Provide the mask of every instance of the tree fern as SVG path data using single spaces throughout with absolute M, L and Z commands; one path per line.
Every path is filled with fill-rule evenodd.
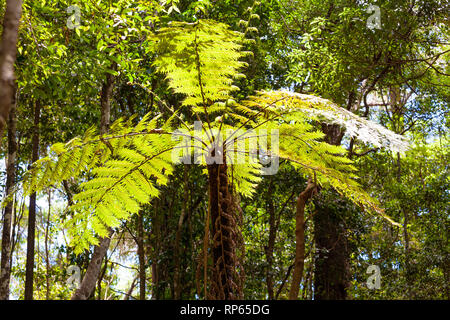
M 401 149 L 405 147 L 404 140 L 378 125 L 350 113 L 327 100 L 316 97 L 283 91 L 262 92 L 240 103 L 233 100 L 230 93 L 237 89 L 233 84 L 233 78 L 245 63 L 238 60 L 245 55 L 241 50 L 242 35 L 229 30 L 226 25 L 207 20 L 201 20 L 195 23 L 174 23 L 158 31 L 153 37 L 157 57 L 154 63 L 158 70 L 166 75 L 170 87 L 177 93 L 184 95 L 183 105 L 191 106 L 198 120 L 204 120 L 206 124 L 201 126 L 199 133 L 205 137 L 200 143 L 195 124 L 183 122 L 183 130 L 172 130 L 176 114 L 162 125 L 158 117 L 150 119 L 149 113 L 135 127 L 130 120 L 117 120 L 107 135 L 97 135 L 94 129 L 88 130 L 83 137 L 74 139 L 65 144 L 60 143 L 53 145 L 49 156 L 36 162 L 25 177 L 24 188 L 27 193 L 41 190 L 47 186 L 66 180 L 76 178 L 81 181 L 79 193 L 74 196 L 74 203 L 70 209 L 73 218 L 67 223 L 78 252 L 96 242 L 96 235 L 106 236 L 108 227 L 117 227 L 123 219 L 127 219 L 158 194 L 157 186 L 166 184 L 173 169 L 172 155 L 174 149 L 186 150 L 184 157 L 196 154 L 204 159 L 215 148 L 220 147 L 223 151 L 228 167 L 226 173 L 236 192 L 250 197 L 261 179 L 262 157 L 287 159 L 304 174 L 315 178 L 320 185 L 333 187 L 347 197 L 366 208 L 380 211 L 374 200 L 361 189 L 357 182 L 354 168 L 351 161 L 345 157 L 343 148 L 330 145 L 322 141 L 323 134 L 314 127 L 312 121 L 326 119 L 345 126 L 351 134 L 370 142 L 388 143 L 389 147 Z M 255 130 L 265 130 L 269 136 L 271 131 L 279 130 L 278 150 L 271 150 L 274 142 L 267 138 L 265 147 L 260 141 L 254 142 Z M 195 143 L 187 148 L 179 144 L 184 139 Z M 233 157 L 243 157 L 246 161 L 238 163 L 231 161 Z

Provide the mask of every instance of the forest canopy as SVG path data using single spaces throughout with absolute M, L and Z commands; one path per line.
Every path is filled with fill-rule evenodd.
M 0 300 L 238 300 L 307 300 L 450 299 L 449 195 L 449 126 L 450 76 L 449 3 L 438 0 L 376 0 L 372 1 L 318 0 L 162 0 L 73 1 L 61 0 L 0 0 L 0 160 L 1 213 Z

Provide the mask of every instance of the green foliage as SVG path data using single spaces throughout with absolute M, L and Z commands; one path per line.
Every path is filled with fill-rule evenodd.
M 279 136 L 280 158 L 290 161 L 307 176 L 315 178 L 320 186 L 333 187 L 340 193 L 367 209 L 383 214 L 374 200 L 363 191 L 356 179 L 356 170 L 351 160 L 347 158 L 345 150 L 339 146 L 334 146 L 322 141 L 324 134 L 313 127 L 310 121 L 320 119 L 316 115 L 325 115 L 333 120 L 338 119 L 344 119 L 340 124 L 348 128 L 358 122 L 359 129 L 372 131 L 372 135 L 381 136 L 381 132 L 390 134 L 383 140 L 392 142 L 399 138 L 392 133 L 382 129 L 370 122 L 353 115 L 348 122 L 344 118 L 349 113 L 327 100 L 318 97 L 281 91 L 264 92 L 245 103 L 248 107 L 254 106 L 259 109 L 260 124 L 254 126 L 270 130 L 279 129 Z
M 354 267 L 360 275 L 356 279 L 359 284 L 354 288 L 354 293 L 362 299 L 447 299 L 448 282 L 446 281 L 449 258 L 449 245 L 447 236 L 450 224 L 449 215 L 449 183 L 448 174 L 449 152 L 448 138 L 443 138 L 427 145 L 423 144 L 414 145 L 399 162 L 390 160 L 389 154 L 381 153 L 359 160 L 360 173 L 366 182 L 369 175 L 372 177 L 370 185 L 366 185 L 370 193 L 378 193 L 378 198 L 384 203 L 387 214 L 404 223 L 401 228 L 391 228 L 384 221 L 369 219 L 363 216 L 361 223 L 366 232 L 362 232 L 358 251 L 359 256 L 355 257 Z M 370 263 L 380 265 L 383 285 L 381 289 L 373 293 L 363 285 L 364 271 Z M 405 243 L 405 231 L 408 235 L 408 247 Z
M 373 199 L 362 190 L 356 180 L 355 169 L 345 155 L 344 149 L 319 141 L 324 136 L 308 122 L 319 119 L 314 115 L 313 110 L 326 111 L 334 119 L 343 117 L 344 110 L 323 99 L 281 91 L 264 92 L 239 104 L 231 99 L 230 92 L 234 90 L 232 78 L 242 66 L 239 35 L 228 30 L 225 25 L 201 20 L 193 24 L 176 23 L 159 31 L 153 38 L 157 42 L 158 55 L 154 63 L 160 72 L 165 73 L 171 88 L 185 96 L 182 104 L 194 106 L 194 113 L 204 113 L 207 123 L 202 128 L 202 134 L 209 138 L 199 146 L 203 158 L 221 143 L 227 157 L 244 153 L 244 163 L 230 161 L 231 167 L 228 173 L 237 192 L 247 196 L 251 195 L 260 179 L 261 164 L 254 158 L 264 152 L 272 158 L 279 157 L 289 160 L 307 176 L 313 177 L 319 185 L 335 188 L 342 194 L 365 208 L 381 212 Z M 88 180 L 80 184 L 81 191 L 74 198 L 74 204 L 70 207 L 74 214 L 68 225 L 78 252 L 97 241 L 95 235 L 107 236 L 109 227 L 118 227 L 122 219 L 127 219 L 158 194 L 156 186 L 167 184 L 167 176 L 172 172 L 171 151 L 177 145 L 171 138 L 171 121 L 175 120 L 176 114 L 158 130 L 157 118 L 149 120 L 149 113 L 133 128 L 132 119 L 126 122 L 120 120 L 113 124 L 108 135 L 96 136 L 93 129 L 87 131 L 83 138 L 76 138 L 66 144 L 57 144 L 52 147 L 53 155 L 39 160 L 25 181 L 24 188 L 29 193 L 61 181 L 75 178 L 88 171 Z M 245 145 L 253 138 L 253 129 L 264 130 L 269 133 L 276 129 L 279 133 L 279 151 L 269 152 L 272 142 L 268 143 L 267 150 L 258 149 L 246 151 Z M 184 136 L 195 136 L 192 125 L 183 123 L 187 132 Z M 367 123 L 353 115 L 351 121 L 359 120 L 360 128 L 370 128 Z M 214 113 L 221 115 L 213 121 L 209 121 L 209 116 Z M 225 120 L 229 117 L 237 120 L 238 125 Z M 224 140 L 219 140 L 218 135 L 226 136 Z M 240 129 L 247 131 L 240 135 Z M 228 138 L 225 133 L 232 131 Z M 196 148 L 189 148 L 191 153 Z
M 160 72 L 164 73 L 169 81 L 169 85 L 176 93 L 180 93 L 187 97 L 183 101 L 183 105 L 202 106 L 194 110 L 200 111 L 213 102 L 227 99 L 231 91 L 238 90 L 233 84 L 232 77 L 238 77 L 237 71 L 246 64 L 239 60 L 244 54 L 241 50 L 242 35 L 231 30 L 224 24 L 208 20 L 200 20 L 194 23 L 172 22 L 170 26 L 159 30 L 153 38 L 156 42 L 156 52 L 158 56 L 154 63 Z
M 95 235 L 104 236 L 108 235 L 107 227 L 118 227 L 121 220 L 130 218 L 131 215 L 138 212 L 141 205 L 149 202 L 152 197 L 158 196 L 156 185 L 163 185 L 167 183 L 168 177 L 172 172 L 171 153 L 174 143 L 171 138 L 166 132 L 170 127 L 170 119 L 161 128 L 156 129 L 158 117 L 151 119 L 147 115 L 135 126 L 131 126 L 132 118 L 126 122 L 120 120 L 116 121 L 107 135 L 97 136 L 94 129 L 89 130 L 83 138 L 76 138 L 66 144 L 59 143 L 52 146 L 50 155 L 37 161 L 24 179 L 24 190 L 26 194 L 41 190 L 46 187 L 66 180 L 77 181 L 79 177 L 83 180 L 92 177 L 79 185 L 80 192 L 73 197 L 74 202 L 69 209 L 72 213 L 71 219 L 66 222 L 78 253 L 93 243 L 98 243 Z M 84 173 L 89 174 L 83 178 Z
M 438 0 L 378 0 L 372 4 L 380 7 L 381 29 L 368 29 L 367 2 L 344 0 L 225 0 L 221 1 L 199 0 L 120 0 L 114 1 L 24 0 L 15 68 L 17 88 L 17 192 L 1 200 L 13 202 L 11 298 L 23 298 L 28 217 L 28 194 L 37 190 L 37 209 L 34 299 L 70 299 L 71 289 L 66 286 L 66 266 L 77 264 L 84 274 L 97 238 L 107 235 L 110 228 L 115 231 L 94 298 L 117 299 L 129 290 L 116 280 L 136 275 L 133 269 L 140 264 L 135 253 L 141 217 L 144 230 L 144 263 L 147 270 L 146 293 L 156 299 L 174 299 L 177 268 L 181 299 L 201 298 L 203 244 L 208 211 L 208 181 L 205 158 L 214 147 L 224 147 L 230 184 L 240 213 L 239 222 L 245 244 L 245 299 L 267 299 L 270 275 L 275 298 L 287 299 L 295 249 L 295 200 L 310 179 L 322 187 L 305 208 L 305 265 L 300 291 L 301 299 L 313 299 L 316 291 L 314 282 L 324 257 L 315 237 L 319 232 L 332 239 L 333 229 L 323 233 L 324 220 L 317 219 L 320 205 L 330 211 L 340 239 L 348 240 L 351 285 L 348 296 L 352 299 L 448 299 L 450 273 L 448 233 L 449 221 L 448 135 L 450 90 L 448 3 Z M 111 131 L 101 137 L 96 130 L 100 118 L 99 93 L 109 73 L 114 76 L 111 104 Z M 30 167 L 34 105 L 37 101 L 42 106 L 39 129 L 39 160 Z M 368 290 L 366 268 L 373 263 L 381 268 L 381 290 Z M 172 158 L 178 152 L 186 157 L 201 157 L 199 165 L 177 165 Z M 80 27 L 70 28 L 67 24 L 72 14 L 66 8 L 75 5 L 80 8 Z M 264 176 L 265 160 L 280 158 L 277 175 Z M 274 231 L 273 258 L 269 263 L 268 242 Z M 6 157 L 8 138 L 4 135 L 1 154 Z M 6 171 L 0 171 L 0 185 L 4 187 Z M 0 0 L 0 16 L 4 15 L 6 1 Z M 129 270 L 114 262 L 126 264 L 134 263 Z M 183 148 L 185 142 L 197 144 L 192 148 Z M 345 133 L 341 141 L 329 139 Z M 202 120 L 200 130 L 192 122 Z M 267 144 L 259 140 L 267 132 Z M 272 141 L 274 131 L 280 139 Z

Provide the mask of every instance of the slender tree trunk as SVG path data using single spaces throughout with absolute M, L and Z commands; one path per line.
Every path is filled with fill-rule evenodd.
M 19 214 L 17 214 L 17 201 L 14 206 L 13 213 L 14 213 L 13 218 L 13 224 L 11 240 L 11 247 L 10 266 L 12 263 L 12 261 L 15 250 L 16 245 L 20 242 L 22 233 L 20 233 L 20 226 L 23 216 L 25 209 L 25 201 L 23 201 L 19 209 Z
M 268 300 L 274 300 L 273 276 L 273 272 L 272 268 L 273 262 L 273 254 L 276 236 L 276 220 L 275 211 L 272 199 L 272 180 L 269 184 L 267 194 L 267 200 L 269 216 L 269 235 L 268 244 L 265 251 L 266 255 L 267 267 L 266 284 L 267 282 Z
M 152 279 L 152 300 L 156 300 L 158 299 L 157 290 L 158 285 L 157 270 L 157 264 L 154 262 L 153 262 L 151 267 Z
M 189 191 L 188 188 L 187 165 L 185 165 L 183 174 L 184 182 L 184 198 L 182 211 L 178 222 L 176 234 L 175 238 L 174 255 L 174 299 L 179 300 L 181 297 L 181 289 L 182 289 L 180 273 L 181 266 L 180 259 L 181 252 L 180 251 L 182 234 L 183 230 L 183 226 L 186 216 L 188 212 L 187 209 L 188 195 Z
M 282 292 L 284 287 L 290 276 L 292 270 L 294 266 L 293 264 L 289 266 L 284 278 L 281 284 L 278 288 L 277 292 L 275 296 L 275 300 L 277 300 Z
M 89 298 L 95 289 L 96 283 L 99 276 L 102 261 L 106 255 L 110 244 L 111 238 L 114 232 L 110 227 L 109 230 L 109 236 L 102 238 L 100 238 L 99 245 L 95 246 L 91 262 L 90 262 L 85 275 L 80 286 L 72 296 L 71 300 L 85 300 Z M 108 73 L 106 75 L 106 80 L 102 87 L 100 100 L 101 104 L 100 135 L 106 134 L 108 131 L 110 122 L 111 106 L 111 99 L 114 86 L 114 76 Z M 117 67 L 116 63 L 111 64 L 114 71 Z
M 414 298 L 413 289 L 414 282 L 413 277 L 413 273 L 411 268 L 410 255 L 410 242 L 408 230 L 409 219 L 407 210 L 402 210 L 404 215 L 403 232 L 404 242 L 405 264 L 406 280 L 407 288 L 406 292 L 407 296 L 408 299 L 412 299 Z
M 100 275 L 98 278 L 97 283 L 97 287 L 98 293 L 97 300 L 101 300 L 101 295 L 102 285 L 103 279 L 106 273 L 108 264 L 108 259 L 105 257 L 106 258 L 104 263 L 103 268 L 100 273 Z
M 40 254 L 40 228 L 36 228 L 36 235 L 35 240 L 36 238 L 35 245 L 35 266 L 34 266 L 38 271 L 39 269 L 41 263 L 42 265 L 42 258 Z M 37 286 L 35 290 L 34 287 L 34 273 L 33 276 L 33 300 L 35 291 L 39 297 L 41 292 L 42 286 Z M 41 224 L 43 225 L 43 220 L 42 218 Z M 37 251 L 36 253 L 36 249 L 37 247 Z
M 93 253 L 92 258 L 88 266 L 86 273 L 83 278 L 82 282 L 79 287 L 72 296 L 70 300 L 87 300 L 91 296 L 97 282 L 98 276 L 99 278 L 102 262 L 106 254 L 109 247 L 110 241 L 114 231 L 111 231 L 108 237 L 102 239 L 108 239 L 108 241 L 102 241 L 99 246 L 96 246 Z
M 139 300 L 145 300 L 146 294 L 146 261 L 145 257 L 144 236 L 144 220 L 143 213 L 142 211 L 138 217 L 137 216 L 138 222 L 138 247 L 139 269 L 139 283 L 140 289 Z
M 102 87 L 100 98 L 101 108 L 100 130 L 100 134 L 106 134 L 109 129 L 111 114 L 111 100 L 113 92 L 114 84 L 114 80 L 115 80 L 113 75 L 107 72 L 106 76 L 106 80 Z M 114 62 L 111 67 L 112 70 L 116 70 L 118 65 Z
M 129 288 L 124 296 L 124 299 L 122 300 L 129 300 L 129 298 L 130 298 L 135 287 L 138 279 L 138 277 L 135 277 L 132 282 L 130 288 Z
M 401 211 L 402 211 L 404 219 L 403 224 L 404 251 L 405 257 L 405 262 L 406 284 L 407 285 L 406 294 L 408 299 L 415 299 L 414 289 L 413 291 L 414 283 L 414 275 L 410 259 L 410 236 L 408 232 L 409 217 L 408 212 L 408 208 L 402 207 Z M 400 153 L 397 153 L 397 181 L 400 185 L 401 181 L 401 171 L 402 173 L 401 164 L 401 160 Z
M 240 275 L 237 273 L 238 261 L 236 254 L 238 236 L 232 195 L 229 189 L 227 173 L 227 166 L 224 155 L 223 164 L 214 164 L 208 165 L 210 214 L 211 216 L 213 244 L 212 252 L 213 268 L 211 286 L 211 298 L 228 300 L 235 299 L 242 299 L 242 291 Z
M 14 203 L 11 199 L 5 207 L 3 218 L 2 243 L 0 273 L 0 300 L 9 300 L 9 295 L 11 266 L 12 246 L 11 226 L 12 222 L 12 216 Z M 16 136 L 16 104 L 13 102 L 8 121 L 8 152 L 7 159 L 5 196 L 9 196 L 15 183 L 16 169 L 17 145 Z
M 33 292 L 34 270 L 35 248 L 36 214 L 36 191 L 30 195 L 29 206 L 28 224 L 27 241 L 27 248 L 26 271 L 25 288 L 25 292 L 24 296 L 25 300 L 33 300 Z M 40 101 L 36 100 L 35 104 L 34 113 L 34 124 L 32 140 L 32 163 L 38 160 L 39 156 L 39 132 L 40 112 L 41 108 Z
M 176 300 L 180 299 L 181 292 L 180 261 L 180 257 L 181 237 L 183 225 L 186 215 L 186 211 L 183 209 L 180 215 L 179 221 L 178 222 L 177 229 L 175 237 L 174 256 L 174 279 L 173 283 L 174 291 L 174 299 Z
M 315 186 L 313 182 L 308 182 L 306 189 L 298 196 L 296 206 L 296 250 L 293 275 L 292 282 L 289 294 L 289 299 L 294 300 L 298 299 L 299 289 L 303 274 L 305 254 L 305 225 L 304 212 L 307 201 L 312 197 L 313 191 Z
M 50 271 L 49 250 L 49 232 L 51 216 L 51 190 L 49 190 L 48 193 L 48 214 L 46 224 L 45 234 L 44 238 L 45 244 L 45 250 L 46 270 L 46 300 L 49 300 L 50 294 Z
M 14 64 L 16 59 L 17 49 L 18 32 L 22 9 L 22 0 L 7 0 L 5 13 L 3 21 L 2 35 L 0 45 L 0 147 L 2 140 L 4 129 L 8 120 L 8 116 L 14 102 L 15 81 L 14 68 Z
M 158 260 L 159 262 L 159 256 L 161 249 L 161 233 L 162 217 L 159 213 L 159 206 L 160 200 L 156 197 L 155 202 L 154 213 L 152 221 L 153 221 L 152 228 L 153 239 L 152 244 L 153 242 L 152 263 L 152 300 L 160 300 L 160 287 L 159 283 L 160 279 L 159 265 Z

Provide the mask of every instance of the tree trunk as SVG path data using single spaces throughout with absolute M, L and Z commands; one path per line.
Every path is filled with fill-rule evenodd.
M 114 80 L 115 80 L 113 75 L 107 72 L 106 76 L 106 80 L 102 87 L 100 98 L 101 106 L 100 132 L 100 134 L 106 134 L 109 128 L 111 115 L 111 99 L 113 91 L 114 85 Z M 114 62 L 111 66 L 111 70 L 116 70 L 118 65 Z
M 138 220 L 138 247 L 139 269 L 139 281 L 140 291 L 139 300 L 145 300 L 146 294 L 146 261 L 145 257 L 144 238 L 144 226 L 143 211 L 137 218 Z
M 158 298 L 158 289 L 157 291 L 158 286 L 157 269 L 157 264 L 156 262 L 152 262 L 151 270 L 152 276 L 152 295 L 151 299 L 153 300 L 157 300 Z
M 12 217 L 14 203 L 11 199 L 5 207 L 3 219 L 2 242 L 0 274 L 0 300 L 8 300 L 9 298 L 10 279 L 11 267 L 12 243 L 11 231 Z M 17 145 L 16 136 L 16 125 L 17 121 L 16 116 L 16 105 L 14 102 L 9 114 L 8 125 L 8 152 L 7 159 L 5 195 L 6 196 L 10 195 L 15 182 L 16 170 Z
M 402 206 L 401 211 L 404 217 L 403 226 L 404 249 L 405 259 L 406 287 L 407 285 L 406 292 L 405 292 L 408 299 L 415 299 L 414 286 L 414 272 L 412 266 L 410 256 L 411 255 L 410 251 L 410 236 L 408 232 L 408 224 L 410 223 L 409 219 L 408 208 Z M 400 153 L 397 153 L 397 182 L 401 185 L 401 174 L 402 170 L 401 165 L 401 160 Z
M 182 288 L 180 272 L 181 266 L 180 258 L 181 252 L 180 253 L 181 247 L 183 229 L 183 225 L 186 217 L 188 213 L 187 207 L 189 190 L 188 189 L 188 179 L 187 172 L 188 168 L 186 164 L 183 171 L 184 187 L 183 207 L 178 221 L 175 239 L 174 252 L 174 299 L 176 300 L 181 299 L 181 290 Z
M 132 293 L 136 285 L 138 277 L 135 277 L 132 282 L 130 288 L 129 288 L 124 296 L 123 300 L 129 300 L 132 295 Z
M 36 191 L 30 195 L 29 206 L 28 224 L 27 241 L 27 248 L 26 271 L 25 288 L 25 292 L 24 296 L 25 300 L 33 300 L 33 292 L 34 270 L 35 246 L 36 212 Z M 38 160 L 39 156 L 39 127 L 40 113 L 41 105 L 39 100 L 35 101 L 34 118 L 34 124 L 32 140 L 32 163 Z
M 277 300 L 282 292 L 284 287 L 290 276 L 290 274 L 294 266 L 293 264 L 289 266 L 285 276 L 283 280 L 278 288 L 277 292 L 275 296 L 275 300 Z
M 96 282 L 99 276 L 102 259 L 106 256 L 113 233 L 113 229 L 109 228 L 109 236 L 102 238 L 100 238 L 99 245 L 95 246 L 91 262 L 90 262 L 85 275 L 80 286 L 71 297 L 72 300 L 85 300 L 89 298 L 95 289 Z M 105 134 L 108 132 L 110 121 L 110 116 L 111 100 L 114 84 L 114 76 L 108 73 L 106 75 L 106 80 L 102 87 L 100 100 L 101 104 L 100 134 Z M 113 63 L 111 69 L 115 70 L 118 64 Z
M 25 203 L 23 200 L 21 206 L 20 204 L 19 213 L 17 213 L 17 202 L 14 206 L 13 211 L 13 223 L 11 239 L 11 247 L 10 266 L 12 263 L 12 261 L 16 246 L 19 242 L 20 244 L 22 233 L 18 231 L 20 231 L 20 227 L 22 219 L 24 214 L 25 208 Z
M 317 255 L 315 262 L 314 291 L 314 300 L 345 300 L 347 297 L 347 290 L 350 284 L 349 279 L 349 255 L 347 239 L 343 225 L 343 219 L 341 215 L 344 208 L 338 209 L 328 202 L 333 201 L 328 198 L 323 201 L 316 201 L 315 206 L 317 211 L 314 216 L 315 232 L 315 240 Z M 337 194 L 336 201 L 339 201 Z M 319 196 L 322 198 L 323 194 Z
M 294 300 L 298 299 L 299 289 L 303 274 L 305 254 L 305 239 L 304 235 L 305 231 L 305 225 L 304 212 L 307 201 L 312 197 L 315 185 L 311 182 L 308 182 L 306 189 L 298 196 L 296 206 L 296 250 L 293 275 L 292 282 L 289 294 L 289 299 Z
M 18 32 L 22 9 L 22 0 L 7 0 L 5 14 L 3 20 L 2 36 L 0 44 L 0 147 L 3 135 L 3 132 L 9 117 L 9 113 L 14 102 L 14 95 L 15 87 L 14 83 L 15 79 L 14 70 L 14 65 L 16 58 L 17 48 Z
M 49 300 L 50 294 L 50 269 L 49 248 L 49 232 L 51 216 L 51 190 L 49 190 L 48 193 L 48 213 L 44 238 L 45 250 L 46 272 L 46 300 Z
M 110 233 L 108 237 L 103 238 L 99 245 L 95 247 L 91 260 L 79 288 L 75 292 L 72 296 L 70 300 L 87 300 L 92 294 L 98 279 L 100 273 L 102 262 L 106 254 L 109 247 L 110 241 L 114 231 L 110 231 Z
M 316 211 L 314 222 L 315 244 L 318 255 L 315 261 L 314 284 L 314 300 L 328 299 L 343 300 L 347 298 L 347 289 L 349 286 L 349 263 L 350 256 L 348 251 L 347 240 L 344 228 L 340 226 L 342 221 L 336 211 L 324 202 L 315 202 Z M 345 132 L 339 125 L 324 125 L 321 126 L 325 135 L 326 142 L 333 145 L 340 145 Z M 332 201 L 337 200 L 341 197 L 336 193 L 334 199 L 327 199 L 327 201 Z
M 404 216 L 403 231 L 404 243 L 405 265 L 406 279 L 407 291 L 406 289 L 407 298 L 411 300 L 415 298 L 413 293 L 414 281 L 414 277 L 413 279 L 414 274 L 412 268 L 410 258 L 410 242 L 408 230 L 409 219 L 408 215 L 408 211 L 403 208 L 402 211 Z
M 269 184 L 267 194 L 267 198 L 269 217 L 269 235 L 268 244 L 265 251 L 266 255 L 267 265 L 267 272 L 266 279 L 268 295 L 269 300 L 274 300 L 273 277 L 273 272 L 272 268 L 273 262 L 273 254 L 276 236 L 276 222 L 275 211 L 272 199 L 272 180 Z
M 235 217 L 234 206 L 232 196 L 229 189 L 227 173 L 227 167 L 224 156 L 223 164 L 212 164 L 208 165 L 209 184 L 209 194 L 210 212 L 212 227 L 212 235 L 213 243 L 212 254 L 213 266 L 211 284 L 211 298 L 227 300 L 236 299 L 242 299 L 242 293 L 241 280 L 237 271 L 238 261 L 236 253 L 238 238 L 238 232 Z

